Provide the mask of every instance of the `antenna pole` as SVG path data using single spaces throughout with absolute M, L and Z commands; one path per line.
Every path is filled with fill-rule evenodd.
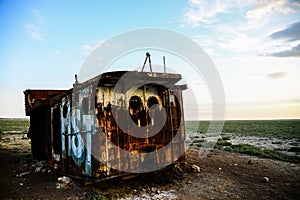
M 145 65 L 148 59 L 149 59 L 149 63 L 151 74 L 152 72 L 151 60 L 150 56 L 151 56 L 149 52 L 146 53 L 146 58 L 143 65 L 142 72 L 143 72 Z
M 163 56 L 163 61 L 164 69 L 164 73 L 166 73 L 166 69 L 165 56 Z
M 151 56 L 150 53 L 147 52 L 146 55 L 149 59 L 150 72 L 152 73 L 151 59 L 150 56 Z
M 75 84 L 78 84 L 79 83 L 78 80 L 77 74 L 75 74 Z

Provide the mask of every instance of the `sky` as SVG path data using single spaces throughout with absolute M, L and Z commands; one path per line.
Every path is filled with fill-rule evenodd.
M 215 0 L 164 0 L 142 1 L 135 0 L 127 1 L 47 1 L 21 1 L 1 0 L 0 8 L 0 117 L 25 117 L 24 100 L 23 91 L 27 89 L 70 89 L 74 81 L 74 75 L 79 72 L 86 58 L 98 45 L 112 37 L 124 32 L 142 28 L 153 27 L 175 31 L 191 39 L 204 49 L 213 62 L 221 78 L 224 88 L 226 103 L 226 110 L 225 119 L 277 119 L 300 118 L 300 2 L 293 0 L 266 0 L 262 1 L 246 0 L 227 1 Z M 191 92 L 187 91 L 183 93 L 184 97 L 186 119 L 210 119 L 212 107 L 208 90 L 202 79 L 198 81 L 198 89 L 192 91 L 197 98 L 204 100 L 199 103 L 199 114 L 193 115 L 194 106 L 189 103 Z M 136 68 L 141 67 L 145 59 L 144 53 L 138 52 L 138 56 L 124 57 L 115 63 L 126 69 L 126 65 L 140 65 Z M 161 57 L 163 53 L 167 54 L 167 62 L 175 68 L 185 62 L 166 53 L 157 51 L 152 54 L 152 64 L 161 64 Z

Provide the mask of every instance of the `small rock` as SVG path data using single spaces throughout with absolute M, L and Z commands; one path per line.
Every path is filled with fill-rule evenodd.
M 18 177 L 20 177 L 30 174 L 32 172 L 24 172 L 19 174 L 15 175 Z
M 195 173 L 199 173 L 201 170 L 201 168 L 200 167 L 196 165 L 192 165 L 192 168 Z
M 239 164 L 235 163 L 234 162 L 234 166 L 237 166 Z
M 66 185 L 70 183 L 71 179 L 69 177 L 63 176 L 64 177 L 59 177 L 58 180 L 59 184 L 60 183 L 66 184 Z
M 222 170 L 221 166 L 220 168 L 217 169 Z
M 268 177 L 263 177 L 263 182 L 267 182 L 266 183 L 270 181 L 270 178 Z
M 250 160 L 248 160 L 248 164 L 253 164 L 253 162 L 250 158 Z
M 160 190 L 157 190 L 156 193 L 159 194 L 161 193 Z
M 36 164 L 34 163 L 28 168 L 31 170 L 35 169 L 36 168 Z
M 179 170 L 181 173 L 183 171 L 179 164 L 176 164 L 175 167 L 175 169 Z
M 190 184 L 193 182 L 189 181 L 186 183 Z
M 40 172 L 42 170 L 42 166 L 38 167 L 36 167 L 35 172 Z
M 23 183 L 19 183 L 20 186 L 23 186 Z
M 47 165 L 47 161 L 43 161 L 45 160 L 42 161 L 38 161 L 36 164 L 37 167 L 43 167 Z

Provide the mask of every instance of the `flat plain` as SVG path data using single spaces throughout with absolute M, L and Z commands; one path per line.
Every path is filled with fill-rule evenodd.
M 299 150 L 300 138 L 300 120 L 273 120 L 225 121 L 222 133 L 207 133 L 208 121 L 186 121 L 187 164 L 175 167 L 165 171 L 146 174 L 127 180 L 116 179 L 86 186 L 81 180 L 71 179 L 71 183 L 65 186 L 59 185 L 58 178 L 64 175 L 45 166 L 38 168 L 40 161 L 32 160 L 30 150 L 30 140 L 26 136 L 29 125 L 29 119 L 0 119 L 0 199 L 142 199 L 256 199 L 297 199 L 300 195 L 300 188 L 299 184 L 300 178 Z M 193 165 L 199 166 L 200 172 L 194 172 Z

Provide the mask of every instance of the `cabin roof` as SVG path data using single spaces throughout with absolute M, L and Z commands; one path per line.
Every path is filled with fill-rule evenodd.
M 82 83 L 77 84 L 75 88 L 81 88 L 91 84 L 98 84 L 98 86 L 112 86 L 118 83 L 121 78 L 122 80 L 122 84 L 125 84 L 127 81 L 130 85 L 131 84 L 133 80 L 138 82 L 136 83 L 152 83 L 164 85 L 166 86 L 173 85 L 182 79 L 181 75 L 179 74 L 164 73 L 150 72 L 127 71 L 114 71 L 112 72 L 106 72 L 86 81 Z
M 162 85 L 170 87 L 177 83 L 177 82 L 181 80 L 181 75 L 179 74 L 164 73 L 150 72 L 126 71 L 116 71 L 112 72 L 106 72 L 86 81 L 82 83 L 76 83 L 73 85 L 76 90 L 86 87 L 90 85 L 105 86 L 115 86 L 117 83 L 121 85 L 125 91 L 130 88 L 133 84 L 137 84 L 143 85 L 143 83 L 156 84 Z M 56 90 L 28 89 L 24 91 L 25 99 L 25 107 L 26 115 L 29 116 L 32 111 L 37 108 L 47 105 L 51 105 L 59 101 L 60 99 L 69 94 L 73 92 L 73 88 L 67 90 Z

